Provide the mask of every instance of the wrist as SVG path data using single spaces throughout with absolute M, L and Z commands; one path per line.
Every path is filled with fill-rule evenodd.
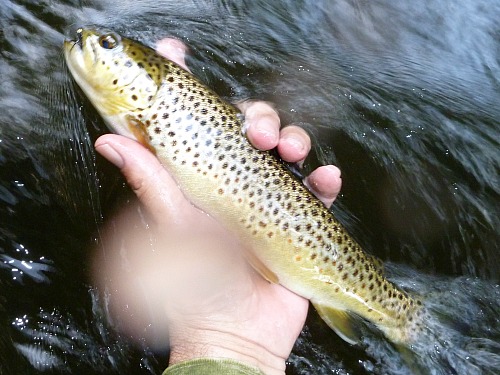
M 185 328 L 176 332 L 171 332 L 170 337 L 170 344 L 171 348 L 170 355 L 169 366 L 190 360 L 203 358 L 226 359 L 230 359 L 243 364 L 260 369 L 263 373 L 272 375 L 285 374 L 285 359 L 271 352 L 262 346 L 232 332 L 222 332 L 217 330 L 205 329 L 195 329 L 183 327 Z

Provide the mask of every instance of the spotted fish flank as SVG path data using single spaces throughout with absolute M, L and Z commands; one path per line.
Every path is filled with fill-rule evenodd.
M 414 300 L 385 279 L 380 267 L 349 235 L 328 209 L 270 153 L 254 149 L 242 133 L 241 115 L 237 109 L 224 101 L 197 79 L 174 63 L 158 55 L 154 50 L 112 33 L 102 33 L 92 30 L 79 30 L 76 41 L 67 41 L 64 46 L 66 61 L 76 81 L 100 113 L 112 131 L 138 140 L 154 151 L 190 200 L 196 205 L 213 216 L 253 249 L 249 261 L 270 281 L 279 283 L 311 301 L 325 322 L 349 343 L 357 342 L 357 336 L 350 324 L 350 314 L 355 314 L 375 324 L 388 338 L 397 343 L 410 343 L 417 336 L 422 323 L 420 302 Z

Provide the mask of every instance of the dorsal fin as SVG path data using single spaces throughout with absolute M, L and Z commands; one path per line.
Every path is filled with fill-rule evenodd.
M 369 259 L 377 272 L 381 275 L 383 275 L 385 274 L 384 265 L 382 261 L 382 260 L 375 256 L 370 254 L 366 254 Z

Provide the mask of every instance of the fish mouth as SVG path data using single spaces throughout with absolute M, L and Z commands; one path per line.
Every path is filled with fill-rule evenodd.
M 67 45 L 71 44 L 70 51 L 77 46 L 78 46 L 81 51 L 83 48 L 83 30 L 84 29 L 80 28 L 76 31 L 76 39 L 74 40 L 66 40 L 65 43 Z
M 77 38 L 74 44 L 74 45 L 78 45 L 80 48 L 81 50 L 83 47 L 83 30 L 84 29 L 80 28 L 76 31 Z
M 67 66 L 72 74 L 73 77 L 80 86 L 86 85 L 86 80 L 87 62 L 90 54 L 91 61 L 96 59 L 89 50 L 85 51 L 85 44 L 86 34 L 84 29 L 80 28 L 76 31 L 76 39 L 66 39 L 64 42 L 63 51 Z

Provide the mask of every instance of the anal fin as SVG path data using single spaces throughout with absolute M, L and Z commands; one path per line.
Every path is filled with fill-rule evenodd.
M 278 276 L 273 272 L 261 261 L 250 251 L 245 252 L 245 257 L 250 264 L 254 269 L 257 272 L 266 280 L 271 283 L 278 284 L 279 280 Z
M 358 344 L 360 341 L 359 333 L 358 335 L 353 328 L 353 324 L 352 319 L 348 312 L 333 308 L 324 304 L 320 302 L 311 302 L 317 311 L 320 316 L 330 328 L 336 332 L 342 339 L 349 343 L 353 345 Z

